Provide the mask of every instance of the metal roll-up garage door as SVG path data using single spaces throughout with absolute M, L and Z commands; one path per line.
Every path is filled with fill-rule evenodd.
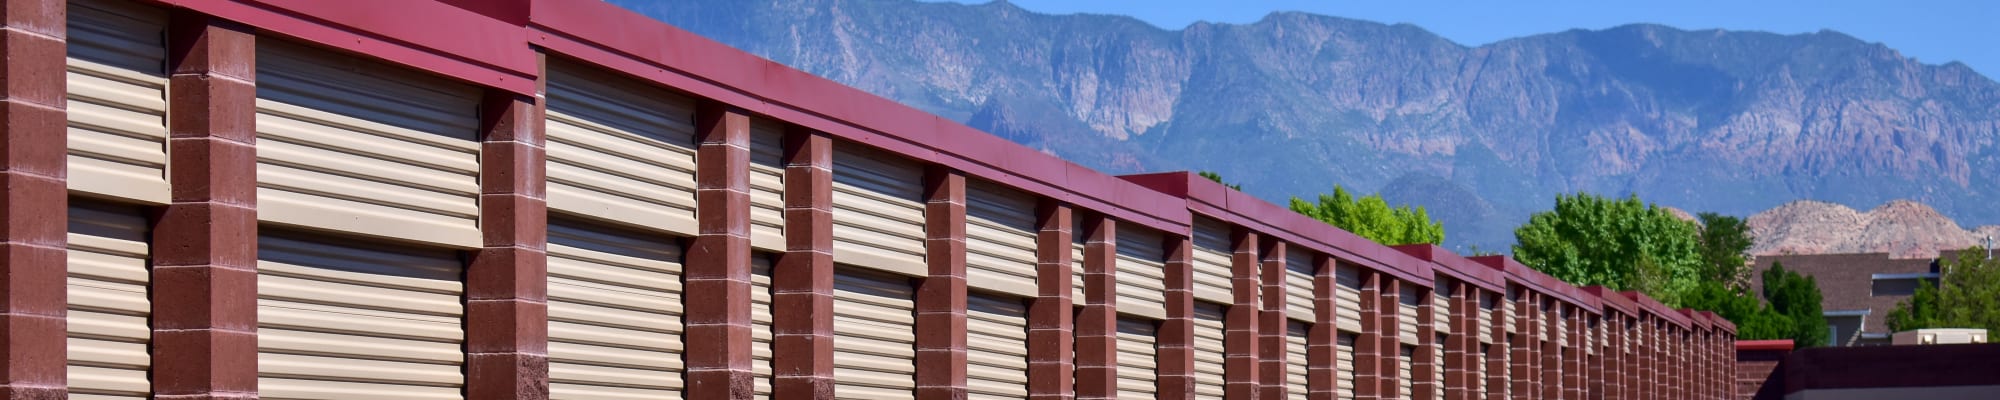
M 1116 233 L 1116 307 L 1119 312 L 1159 320 L 1166 319 L 1164 304 L 1164 255 L 1162 238 L 1159 233 L 1144 229 L 1119 227 Z
M 835 262 L 922 277 L 928 270 L 925 260 L 924 204 L 922 198 L 923 167 L 893 155 L 845 144 L 835 147 L 833 154 L 833 254 Z
M 1312 253 L 1296 249 L 1288 249 L 1286 257 L 1286 313 L 1289 318 L 1307 321 L 1311 321 L 1316 319 L 1314 296 L 1315 275 L 1318 267 L 1313 261 L 1315 257 Z
M 68 323 L 67 328 L 68 378 L 70 397 L 76 399 L 147 399 L 151 392 L 149 376 L 150 357 L 149 353 L 150 329 L 148 222 L 139 208 L 82 201 L 72 198 L 69 208 L 67 266 Z
M 771 307 L 774 295 L 772 288 L 772 270 L 776 254 L 764 253 L 755 253 L 752 258 L 752 341 L 752 361 L 754 381 L 754 399 L 768 399 L 772 391 L 774 371 L 771 364 L 773 354 L 772 345 L 774 338 L 772 327 L 774 317 Z
M 1123 400 L 1141 399 L 1148 400 L 1154 399 L 1157 392 L 1157 339 L 1158 321 L 1131 317 L 1120 317 L 1117 322 L 1117 354 L 1117 398 Z
M 1072 272 L 1071 276 L 1072 288 L 1072 304 L 1082 305 L 1086 303 L 1086 288 L 1084 278 L 1084 274 L 1086 270 L 1085 256 L 1086 242 L 1088 237 L 1087 233 L 1082 230 L 1078 224 L 1072 224 Z M 1073 217 L 1076 222 L 1082 219 Z
M 1505 332 L 1509 334 L 1519 334 L 1521 330 L 1519 323 L 1519 310 L 1520 292 L 1518 288 L 1509 288 L 1505 298 L 1501 306 L 1503 315 L 1500 321 Z M 1509 345 L 1512 344 L 1510 340 Z
M 1286 371 L 1287 400 L 1303 400 L 1308 398 L 1309 388 L 1309 335 L 1311 324 L 1303 321 L 1295 320 L 1288 320 L 1287 325 L 1286 360 L 1288 365 Z
M 751 122 L 750 153 L 751 158 L 749 175 L 751 208 L 751 240 L 753 247 L 768 251 L 782 252 L 787 249 L 784 240 L 784 185 L 783 180 L 785 165 L 783 154 L 785 124 L 779 121 L 755 117 Z
M 405 247 L 376 240 L 358 240 L 280 231 L 264 227 L 258 243 L 258 295 L 259 393 L 263 399 L 459 399 L 463 391 L 462 263 L 457 251 Z
M 68 2 L 67 29 L 68 187 L 73 190 L 152 203 L 167 203 L 169 196 L 165 174 L 166 108 L 165 39 L 166 11 L 125 1 L 79 0 Z
M 482 245 L 478 224 L 479 122 L 477 115 L 481 90 L 411 70 L 276 40 L 257 40 L 257 198 L 259 219 L 286 225 L 400 239 L 471 249 Z
M 1197 218 L 1194 230 L 1193 241 L 1195 249 L 1193 253 L 1193 294 L 1197 300 L 1231 304 L 1235 301 L 1232 295 L 1232 253 L 1233 245 L 1230 239 L 1231 227 L 1218 221 L 1205 218 Z
M 1358 333 L 1342 331 L 1336 336 L 1336 392 L 1337 398 L 1346 399 L 1351 399 L 1355 397 L 1356 380 L 1355 367 L 1356 363 L 1355 356 L 1355 344 L 1358 338 Z
M 1399 288 L 1398 305 L 1398 329 L 1397 334 L 1402 344 L 1419 344 L 1422 339 L 1419 335 L 1419 322 L 1418 317 L 1422 300 L 1420 291 L 1416 287 L 1405 284 Z
M 1398 369 L 1398 387 L 1399 398 L 1407 399 L 1414 398 L 1414 386 L 1413 365 L 1416 346 L 1410 344 L 1406 342 L 1400 346 L 1397 359 Z
M 1027 311 L 1024 299 L 1000 294 L 974 293 L 967 298 L 967 386 L 969 399 L 1022 399 L 1028 396 Z
M 1037 260 L 1034 198 L 1023 193 L 982 182 L 968 183 L 966 231 L 966 277 L 969 285 L 976 288 L 1027 297 L 1037 297 Z
M 1362 316 L 1360 303 L 1362 286 L 1361 271 L 1352 265 L 1341 264 L 1336 267 L 1335 276 L 1335 286 L 1336 324 L 1339 330 L 1349 332 L 1358 332 L 1362 331 L 1360 320 Z
M 548 227 L 548 309 L 550 397 L 557 399 L 615 399 L 680 398 L 682 387 L 682 251 L 675 236 L 560 217 L 552 219 Z
M 695 100 L 613 74 L 554 60 L 548 65 L 546 127 L 547 200 L 549 209 L 691 236 L 695 234 Z
M 862 400 L 906 399 L 914 396 L 915 348 L 913 287 L 908 277 L 845 266 L 839 266 L 835 274 L 834 325 L 834 358 L 835 398 Z
M 1193 309 L 1193 337 L 1195 396 L 1199 398 L 1220 398 L 1225 395 L 1226 331 L 1225 317 L 1227 306 L 1205 301 L 1196 300 Z

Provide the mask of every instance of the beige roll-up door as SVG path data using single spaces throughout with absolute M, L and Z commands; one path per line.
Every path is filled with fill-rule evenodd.
M 549 209 L 691 236 L 697 234 L 695 223 L 695 101 L 640 82 L 579 65 L 551 60 L 548 65 L 546 127 L 547 200 Z
M 548 225 L 548 308 L 550 397 L 560 399 L 613 399 L 680 398 L 682 387 L 682 253 L 675 237 L 664 233 L 636 230 L 557 217 Z
M 1415 359 L 1414 357 L 1416 346 L 1407 343 L 1400 345 L 1397 362 L 1398 366 L 1398 388 L 1399 398 L 1408 399 L 1413 398 L 1414 394 L 1413 363 Z
M 257 40 L 257 145 L 258 215 L 261 220 L 319 230 L 330 230 L 467 248 L 482 245 L 477 223 L 479 208 L 478 89 L 406 69 L 275 40 Z
M 1432 348 L 1432 376 L 1428 377 L 1433 384 L 1434 391 L 1434 399 L 1445 399 L 1445 382 L 1446 352 L 1444 345 L 1448 339 L 1448 335 L 1444 334 L 1436 334 L 1434 340 L 1430 345 Z
M 914 397 L 915 349 L 913 288 L 909 279 L 902 276 L 844 266 L 836 270 L 834 309 L 834 358 L 835 398 L 862 400 L 906 399 Z
M 1120 227 L 1116 234 L 1117 259 L 1116 264 L 1116 307 L 1119 312 L 1157 320 L 1166 318 L 1164 303 L 1164 255 L 1162 238 L 1159 233 L 1145 229 Z
M 1339 331 L 1336 338 L 1336 394 L 1339 399 L 1352 399 L 1355 395 L 1356 381 L 1355 367 L 1356 363 L 1355 354 L 1355 344 L 1359 335 L 1353 332 Z
M 1303 321 L 1295 320 L 1288 320 L 1287 325 L 1286 359 L 1287 363 L 1286 376 L 1287 400 L 1303 400 L 1308 398 L 1310 381 L 1309 376 L 1310 361 L 1309 354 L 1310 333 L 1311 324 Z
M 834 257 L 836 262 L 921 277 L 926 274 L 924 239 L 924 206 L 922 200 L 923 168 L 896 156 L 844 143 L 835 147 L 833 154 L 833 203 Z
M 783 154 L 785 124 L 780 121 L 756 117 L 751 123 L 750 154 L 751 158 L 749 180 L 750 184 L 751 216 L 751 240 L 753 247 L 768 251 L 781 252 L 786 250 L 784 239 L 784 187 L 783 179 L 785 164 Z
M 773 258 L 779 255 L 764 253 L 754 253 L 752 259 L 752 333 L 754 389 L 756 399 L 768 399 L 772 391 L 774 372 L 772 365 L 774 334 L 772 327 L 774 316 L 771 307 L 773 301 L 772 278 Z
M 151 203 L 166 203 L 170 198 L 165 174 L 166 108 L 165 39 L 166 11 L 125 1 L 79 0 L 67 3 L 67 103 L 68 187 L 73 190 Z
M 1479 398 L 1487 398 L 1486 394 L 1494 393 L 1500 390 L 1489 383 L 1488 378 L 1491 369 L 1488 363 L 1488 358 L 1487 353 L 1490 351 L 1493 344 L 1482 342 L 1475 347 L 1479 350 L 1474 355 L 1475 363 L 1477 363 L 1477 371 L 1475 375 L 1475 381 L 1472 382 L 1472 387 L 1479 388 Z
M 1156 346 L 1158 321 L 1128 317 L 1120 317 L 1117 322 L 1117 397 L 1122 400 L 1153 400 L 1157 392 L 1157 350 Z
M 1520 333 L 1519 318 L 1517 314 L 1519 311 L 1520 294 L 1519 289 L 1513 288 L 1509 288 L 1505 299 L 1502 303 L 1503 312 L 1502 325 L 1506 333 L 1511 334 L 1516 334 Z
M 1353 266 L 1344 264 L 1338 264 L 1335 273 L 1335 284 L 1336 326 L 1340 331 L 1355 332 L 1363 331 L 1360 320 L 1362 316 L 1360 301 L 1360 295 L 1362 283 L 1359 269 Z
M 966 276 L 968 285 L 980 289 L 1001 292 L 1023 297 L 1037 297 L 1036 272 L 1037 261 L 1035 223 L 1035 200 L 1026 194 L 982 182 L 968 183 L 966 230 Z
M 1230 239 L 1231 227 L 1218 221 L 1198 217 L 1194 228 L 1193 277 L 1192 287 L 1195 298 L 1199 300 L 1222 303 L 1231 303 L 1235 301 L 1232 295 L 1232 250 L 1234 246 Z
M 1085 255 L 1085 244 L 1087 240 L 1087 235 L 1073 223 L 1072 228 L 1072 272 L 1071 276 L 1072 286 L 1072 304 L 1086 304 L 1086 289 L 1084 279 L 1084 274 L 1086 270 Z M 1073 220 L 1081 220 L 1073 217 Z
M 1413 344 L 1420 342 L 1419 329 L 1420 324 L 1418 319 L 1419 309 L 1421 302 L 1421 294 L 1418 289 L 1412 286 L 1405 285 L 1400 287 L 1398 299 L 1398 336 L 1402 343 Z
M 1193 325 L 1193 339 L 1195 391 L 1196 398 L 1220 398 L 1225 394 L 1226 333 L 1225 316 L 1227 306 L 1205 301 L 1197 300 L 1194 304 Z
M 1571 336 L 1569 332 L 1571 324 L 1574 322 L 1569 319 L 1572 317 L 1569 307 L 1553 307 L 1557 310 L 1552 313 L 1555 328 L 1557 332 L 1556 339 L 1560 346 L 1565 347 L 1572 347 L 1578 344 L 1571 341 Z
M 456 251 L 408 248 L 375 240 L 354 240 L 264 229 L 258 244 L 259 393 L 263 399 L 461 399 L 464 377 L 462 288 L 463 266 Z
M 1028 396 L 1027 309 L 1023 299 L 1005 295 L 977 293 L 967 297 L 967 377 L 968 399 L 1022 399 Z
M 1288 248 L 1286 258 L 1287 277 L 1286 282 L 1286 313 L 1289 318 L 1307 321 L 1311 321 L 1316 319 L 1314 296 L 1315 277 L 1317 265 L 1313 264 L 1314 255 L 1304 250 Z
M 1477 337 L 1480 342 L 1485 343 L 1493 343 L 1494 322 L 1493 310 L 1499 307 L 1499 300 L 1496 295 L 1489 293 L 1482 293 L 1479 298 L 1478 323 L 1479 324 Z
M 148 222 L 138 208 L 72 200 L 68 212 L 67 290 L 68 302 L 67 376 L 71 398 L 146 399 L 151 393 L 149 375 L 150 357 L 149 353 L 150 329 Z

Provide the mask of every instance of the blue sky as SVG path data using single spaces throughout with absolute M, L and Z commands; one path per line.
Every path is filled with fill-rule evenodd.
M 1129 15 L 1165 28 L 1178 29 L 1198 20 L 1233 23 L 1253 22 L 1273 11 L 1299 11 L 1389 23 L 1412 23 L 1464 45 L 1476 46 L 1508 38 L 1580 28 L 1599 29 L 1631 23 L 1657 23 L 1688 29 L 1756 30 L 1790 34 L 1832 29 L 1871 42 L 1881 42 L 1929 65 L 1958 60 L 1990 77 L 2000 79 L 2000 0 L 1734 0 L 1192 0 L 1010 0 L 1018 6 L 1041 13 L 1091 13 Z M 988 1 L 954 0 L 966 3 L 984 3 Z

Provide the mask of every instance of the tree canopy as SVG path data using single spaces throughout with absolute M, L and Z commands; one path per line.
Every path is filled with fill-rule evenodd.
M 1444 230 L 1442 224 L 1432 219 L 1421 206 L 1413 208 L 1407 205 L 1391 207 L 1378 193 L 1356 199 L 1341 186 L 1336 185 L 1332 195 L 1319 195 L 1316 203 L 1294 197 L 1289 202 L 1291 210 L 1352 232 L 1360 236 L 1385 245 L 1396 245 L 1421 243 L 1440 244 L 1444 239 Z
M 1733 288 L 1738 287 L 1749 258 L 1748 251 L 1754 242 L 1743 220 L 1739 218 L 1710 212 L 1698 213 L 1698 219 L 1701 223 L 1699 233 L 1699 253 L 1702 263 L 1700 278 L 1724 283 Z
M 1528 223 L 1516 229 L 1515 257 L 1524 264 L 1562 280 L 1577 285 L 1600 285 L 1619 290 L 1638 290 L 1669 305 L 1680 307 L 1680 294 L 1692 290 L 1701 279 L 1703 261 L 1699 250 L 1696 224 L 1679 219 L 1663 208 L 1641 202 L 1635 195 L 1619 200 L 1579 192 L 1574 195 L 1559 195 L 1552 210 L 1533 214 Z
M 1821 294 L 1814 279 L 1785 269 L 1781 264 L 1775 264 L 1762 274 L 1764 282 L 1761 298 L 1729 288 L 1719 282 L 1705 281 L 1683 295 L 1684 307 L 1715 312 L 1737 326 L 1737 338 L 1747 340 L 1790 339 L 1799 347 L 1824 346 L 1829 338 L 1821 307 Z
M 1940 282 L 1935 285 L 1925 282 L 1918 285 L 1917 291 L 1912 297 L 1901 302 L 1897 309 L 1891 311 L 1886 321 L 1893 332 L 1929 328 L 1982 328 L 1992 332 L 2000 332 L 2000 260 L 1988 259 L 1986 249 L 1973 247 L 1958 252 L 1956 258 L 1940 261 Z
M 1241 186 L 1237 184 L 1226 183 L 1223 179 L 1222 176 L 1217 173 L 1210 171 L 1199 171 L 1197 175 L 1217 183 L 1234 190 L 1242 190 Z

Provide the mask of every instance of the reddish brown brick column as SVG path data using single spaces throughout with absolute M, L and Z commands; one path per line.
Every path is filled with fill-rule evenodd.
M 1083 309 L 1076 319 L 1076 398 L 1080 400 L 1110 400 L 1116 397 L 1117 358 L 1116 349 L 1116 272 L 1115 268 L 1116 236 L 1116 221 L 1096 214 L 1083 219 L 1079 229 L 1085 236 L 1085 297 Z
M 1317 255 L 1314 260 L 1313 286 L 1314 322 L 1308 334 L 1308 400 L 1337 400 L 1337 311 L 1335 281 L 1336 262 L 1334 258 L 1324 255 Z
M 1376 283 L 1379 288 L 1379 300 L 1376 305 L 1376 318 L 1378 322 L 1378 351 L 1377 368 L 1378 397 L 1384 399 L 1399 399 L 1404 397 L 1400 392 L 1400 365 L 1401 361 L 1400 312 L 1401 281 L 1378 273 Z
M 1563 355 L 1564 363 L 1562 367 L 1564 392 L 1562 396 L 1566 399 L 1577 400 L 1584 399 L 1586 384 L 1585 376 L 1587 372 L 1584 368 L 1586 355 L 1590 353 L 1587 348 L 1589 342 L 1586 329 L 1588 317 L 1580 308 L 1568 304 L 1562 305 L 1568 312 L 1567 322 L 1569 343 L 1566 347 Z
M 1072 281 L 1072 209 L 1054 199 L 1041 199 L 1037 207 L 1037 278 L 1038 296 L 1030 302 L 1028 311 L 1029 395 L 1030 400 L 1065 400 L 1073 398 L 1074 370 L 1072 355 L 1074 351 Z
M 1538 313 L 1532 300 L 1533 294 L 1523 289 L 1515 289 L 1520 291 L 1513 301 L 1515 305 L 1515 322 L 1518 328 L 1509 342 L 1509 368 L 1510 388 L 1513 399 L 1539 399 L 1534 394 L 1535 369 L 1532 363 L 1535 356 L 1534 333 L 1532 316 Z
M 490 90 L 484 102 L 480 213 L 484 247 L 473 255 L 466 274 L 466 393 L 469 399 L 548 399 L 547 315 L 546 202 L 543 102 L 538 90 L 537 98 Z
M 1268 239 L 1262 246 L 1261 289 L 1262 306 L 1259 316 L 1259 358 L 1260 396 L 1264 399 L 1284 399 L 1287 395 L 1287 362 L 1286 343 L 1288 332 L 1286 309 L 1286 261 L 1287 243 Z
M 1435 400 L 1442 383 L 1434 380 L 1438 370 L 1444 367 L 1437 365 L 1437 340 L 1436 323 L 1445 323 L 1434 312 L 1435 296 L 1429 292 L 1433 289 L 1419 288 L 1417 299 L 1418 340 L 1412 362 L 1412 392 L 1408 398 L 1423 400 Z
M 168 35 L 170 78 L 168 161 L 172 201 L 155 226 L 152 278 L 152 390 L 158 399 L 252 399 L 257 397 L 256 277 L 255 108 L 255 33 L 248 27 L 184 10 L 173 14 Z
M 966 198 L 965 178 L 962 173 L 934 165 L 927 171 L 925 179 L 926 259 L 929 275 L 921 280 L 915 294 L 916 368 L 915 378 L 917 399 L 929 400 L 963 399 L 967 396 L 966 387 L 966 309 L 967 285 L 965 272 Z
M 833 295 L 834 265 L 832 260 L 831 167 L 832 141 L 827 135 L 794 125 L 785 133 L 784 214 L 786 251 L 775 263 L 772 274 L 773 308 L 773 398 L 821 400 L 833 398 Z
M 1486 348 L 1486 361 L 1484 366 L 1487 371 L 1484 390 L 1481 398 L 1489 400 L 1500 400 L 1509 398 L 1501 388 L 1508 388 L 1511 383 L 1510 375 L 1511 367 L 1509 360 L 1511 343 L 1505 331 L 1505 312 L 1504 305 L 1506 290 L 1503 286 L 1500 292 L 1492 294 L 1496 299 L 1494 310 L 1481 310 L 1491 315 L 1491 330 L 1483 333 L 1490 336 L 1491 345 Z
M 1452 309 L 1456 311 L 1448 320 L 1453 332 L 1444 344 L 1445 358 L 1445 400 L 1469 400 L 1474 398 L 1475 381 L 1481 366 L 1477 364 L 1474 354 L 1478 346 L 1477 317 L 1478 307 L 1477 300 L 1479 288 L 1460 282 L 1451 282 L 1452 293 L 1448 300 Z
M 1594 340 L 1595 344 L 1590 344 L 1590 340 L 1582 341 L 1586 344 L 1582 353 L 1584 355 L 1581 370 L 1583 383 L 1583 398 L 1590 399 L 1601 399 L 1607 397 L 1604 390 L 1604 384 L 1603 361 L 1606 356 L 1603 346 L 1602 326 L 1601 317 L 1585 316 L 1583 332 L 1590 338 Z
M 1384 302 L 1394 305 L 1393 299 L 1385 299 L 1382 294 L 1382 287 L 1387 279 L 1380 273 L 1362 269 L 1359 299 L 1361 333 L 1357 332 L 1354 348 L 1354 391 L 1355 399 L 1370 400 L 1385 398 L 1382 374 L 1384 354 L 1381 348 L 1383 344 L 1384 320 L 1381 310 Z M 1387 329 L 1395 329 L 1394 321 L 1390 320 Z M 1394 360 L 1392 352 L 1387 359 Z M 1394 368 L 1387 370 L 1393 376 Z
M 1536 398 L 1553 399 L 1560 399 L 1564 392 L 1562 367 L 1565 349 L 1559 339 L 1561 304 L 1548 296 L 1536 294 L 1537 310 L 1534 314 L 1539 321 L 1538 333 L 1540 337 L 1538 364 L 1540 387 Z
M 1193 400 L 1195 380 L 1193 368 L 1194 358 L 1193 338 L 1194 334 L 1193 315 L 1194 298 L 1192 288 L 1193 271 L 1191 242 L 1185 237 L 1170 234 L 1164 236 L 1161 245 L 1166 257 L 1164 265 L 1164 300 L 1166 319 L 1160 323 L 1156 339 L 1156 399 Z
M 1258 290 L 1262 287 L 1257 275 L 1260 266 L 1258 254 L 1258 235 L 1238 226 L 1231 234 L 1232 243 L 1231 290 L 1233 302 L 1225 314 L 1225 398 L 1229 400 L 1241 400 L 1256 399 L 1259 388 L 1257 357 L 1258 331 Z
M 683 297 L 684 307 L 685 342 L 699 345 L 687 346 L 684 353 L 687 397 L 702 399 L 749 399 L 753 394 L 753 373 L 751 365 L 751 249 L 749 243 L 749 116 L 743 111 L 721 103 L 704 102 L 697 113 L 697 213 L 698 234 L 687 249 L 684 278 L 685 293 L 698 294 Z
M 0 17 L 0 82 L 5 82 L 0 108 L 0 190 L 0 286 L 0 322 L 6 326 L 0 332 L 0 368 L 0 399 L 53 399 L 66 397 L 66 233 L 67 229 L 66 152 L 65 2 L 61 0 L 7 0 Z
M 1600 349 L 1601 364 L 1594 368 L 1601 370 L 1602 389 L 1598 392 L 1602 398 L 1615 400 L 1624 398 L 1621 372 L 1624 361 L 1619 345 L 1622 330 L 1619 323 L 1623 317 L 1607 309 L 1601 321 L 1603 344 Z

